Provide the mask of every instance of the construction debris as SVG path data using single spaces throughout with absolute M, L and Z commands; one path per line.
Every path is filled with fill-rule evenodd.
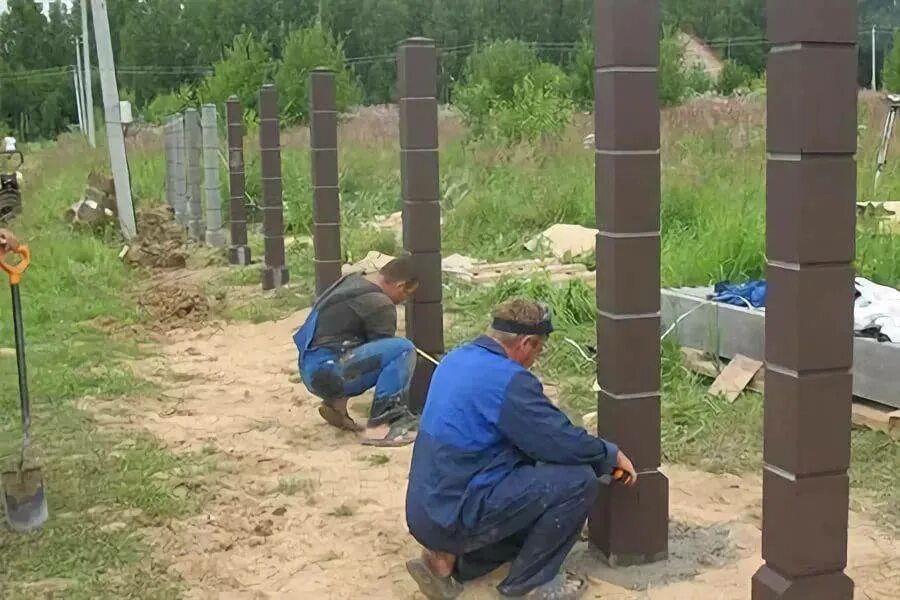
M 140 209 L 137 214 L 137 222 L 138 236 L 124 253 L 124 260 L 131 265 L 152 268 L 163 268 L 168 269 L 185 267 L 188 254 L 184 230 L 175 220 L 171 209 L 167 204 Z
M 594 252 L 598 230 L 570 224 L 557 224 L 552 226 L 526 243 L 524 247 L 531 252 L 541 254 L 548 252 L 559 260 L 566 260 Z
M 747 387 L 756 375 L 763 368 L 763 363 L 738 354 L 728 364 L 716 378 L 709 389 L 709 393 L 714 396 L 724 396 L 729 402 L 734 402 Z
M 138 299 L 138 306 L 150 316 L 150 327 L 158 331 L 162 331 L 199 326 L 206 323 L 210 312 L 209 304 L 199 289 L 194 286 L 183 284 L 160 283 L 141 293 Z
M 900 201 L 888 201 L 886 202 L 871 202 L 857 203 L 857 214 L 860 221 L 868 221 L 875 224 L 878 231 L 884 234 L 900 234 Z
M 897 410 L 873 403 L 855 401 L 852 406 L 852 421 L 854 425 L 885 433 L 895 439 L 900 439 L 900 410 Z
M 117 216 L 116 198 L 113 178 L 91 171 L 82 198 L 73 204 L 65 213 L 64 218 L 71 224 L 95 229 L 100 228 L 107 223 L 111 223 Z
M 486 263 L 458 254 L 454 254 L 442 259 L 442 272 L 454 281 L 474 285 L 494 284 L 503 279 L 512 277 L 525 278 L 537 275 L 547 276 L 553 282 L 578 279 L 593 283 L 596 274 L 581 263 L 561 264 L 553 260 L 532 259 L 497 263 Z M 362 260 L 342 267 L 342 274 L 360 273 L 365 274 L 376 272 L 395 257 L 371 250 Z
M 375 251 L 370 251 L 363 259 L 355 263 L 342 266 L 342 274 L 346 275 L 354 273 L 365 274 L 375 273 L 395 258 L 395 257 Z

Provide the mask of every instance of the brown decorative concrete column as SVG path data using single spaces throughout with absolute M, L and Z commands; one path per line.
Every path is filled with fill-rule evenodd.
M 259 94 L 262 201 L 265 260 L 262 275 L 262 286 L 265 291 L 286 285 L 290 279 L 285 263 L 282 174 L 281 167 L 280 128 L 278 94 L 274 84 L 265 84 Z
M 847 562 L 847 543 L 853 347 L 853 328 L 857 123 L 857 4 L 855 0 L 773 0 L 768 3 L 768 34 L 772 48 L 768 64 L 767 268 L 766 353 L 762 555 L 766 563 L 753 577 L 753 600 L 791 599 L 852 600 L 855 585 L 843 572 Z
M 638 485 L 630 490 L 621 486 L 603 487 L 590 520 L 590 539 L 612 565 L 641 564 L 667 557 L 668 511 L 668 480 L 659 470 L 660 456 L 660 120 L 658 83 L 660 0 L 595 0 L 595 173 L 597 225 L 598 381 L 601 389 L 598 399 L 599 435 L 616 442 L 632 460 L 639 473 Z
M 310 140 L 312 173 L 315 268 L 316 294 L 320 294 L 341 276 L 340 204 L 339 199 L 337 134 L 336 86 L 334 73 L 325 67 L 313 71 L 310 77 Z
M 237 96 L 231 96 L 226 103 L 226 112 L 229 153 L 229 177 L 230 201 L 229 205 L 230 237 L 229 260 L 231 264 L 242 265 L 249 265 L 251 261 L 251 252 L 248 245 L 246 215 L 245 192 L 244 151 L 243 145 L 244 125 L 242 107 Z
M 407 306 L 406 319 L 407 337 L 418 347 L 435 357 L 444 353 L 441 266 L 441 243 L 437 85 L 437 53 L 434 41 L 422 38 L 410 38 L 400 47 L 398 59 L 398 86 L 400 109 L 400 133 L 404 247 L 416 260 L 420 277 L 420 285 L 415 295 Z M 426 361 L 419 360 L 410 395 L 410 406 L 417 413 L 423 408 L 434 367 Z

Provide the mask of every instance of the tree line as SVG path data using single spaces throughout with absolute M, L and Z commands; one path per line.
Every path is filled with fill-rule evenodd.
M 540 60 L 568 71 L 580 69 L 579 51 L 590 42 L 591 0 L 107 0 L 113 47 L 124 97 L 141 109 L 174 90 L 199 89 L 212 67 L 232 51 L 264 52 L 268 77 L 277 77 L 278 65 L 304 63 L 302 43 L 319 43 L 313 40 L 298 41 L 296 31 L 316 28 L 337 46 L 354 78 L 356 101 L 382 103 L 393 99 L 395 75 L 393 57 L 398 43 L 408 36 L 430 36 L 442 46 L 441 94 L 446 101 L 465 76 L 468 57 L 477 49 L 494 40 L 519 40 L 530 42 Z M 57 1 L 46 19 L 33 0 L 10 0 L 8 12 L 0 17 L 0 121 L 26 138 L 52 137 L 76 120 L 76 108 L 70 67 L 75 61 L 75 41 L 81 33 L 80 1 L 76 0 L 70 13 Z M 694 34 L 705 40 L 735 40 L 714 46 L 718 52 L 752 75 L 763 72 L 765 64 L 765 0 L 662 0 L 664 25 Z M 890 28 L 900 24 L 900 12 L 891 0 L 860 0 L 860 22 Z M 860 37 L 860 64 L 867 66 L 872 48 L 867 36 Z M 868 67 L 860 69 L 862 85 L 868 83 Z M 885 38 L 877 56 L 880 61 L 890 41 Z M 100 106 L 98 84 L 94 88 Z

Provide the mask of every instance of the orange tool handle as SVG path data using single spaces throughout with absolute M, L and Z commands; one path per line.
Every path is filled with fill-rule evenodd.
M 631 476 L 624 470 L 617 467 L 613 469 L 611 476 L 614 481 L 618 481 L 624 483 L 629 483 Z
M 12 252 L 21 256 L 21 261 L 14 265 L 6 262 L 6 256 L 0 256 L 0 268 L 8 274 L 10 285 L 18 285 L 21 281 L 22 275 L 31 263 L 31 255 L 28 246 L 23 244 Z

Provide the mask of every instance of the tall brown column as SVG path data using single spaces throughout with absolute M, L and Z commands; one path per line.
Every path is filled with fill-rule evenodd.
M 612 565 L 628 565 L 655 561 L 667 557 L 668 481 L 660 471 L 660 250 L 660 120 L 658 83 L 660 0 L 595 0 L 595 159 L 597 236 L 598 380 L 601 389 L 598 400 L 599 435 L 616 443 L 631 458 L 640 474 L 636 488 L 604 487 L 590 518 L 590 539 Z
M 334 73 L 325 67 L 313 71 L 310 77 L 310 136 L 313 202 L 315 269 L 316 290 L 319 295 L 341 276 L 341 252 L 337 133 L 336 87 Z
M 768 3 L 768 32 L 772 48 L 768 65 L 767 270 L 766 358 L 762 554 L 766 564 L 753 576 L 753 600 L 787 599 L 850 600 L 853 596 L 853 581 L 843 573 L 847 560 L 847 544 L 852 374 L 856 175 L 855 154 L 857 146 L 857 21 L 855 0 L 773 0 Z
M 437 83 L 437 52 L 433 41 L 421 38 L 410 38 L 400 47 L 398 59 L 398 88 L 400 100 L 400 133 L 404 247 L 411 253 L 417 263 L 420 279 L 419 288 L 407 307 L 406 318 L 407 337 L 418 347 L 433 356 L 442 355 L 444 351 L 441 273 L 441 244 Z M 432 364 L 420 358 L 412 385 L 409 407 L 419 413 L 423 407 L 434 368 Z
M 230 201 L 229 206 L 230 238 L 229 259 L 231 264 L 242 265 L 249 265 L 251 261 L 251 252 L 248 245 L 245 198 L 245 180 L 243 139 L 244 135 L 244 122 L 241 104 L 237 96 L 231 96 L 226 103 L 226 110 L 229 156 L 229 177 Z
M 281 166 L 280 127 L 278 95 L 275 85 L 267 84 L 262 87 L 259 96 L 262 202 L 265 261 L 262 274 L 262 286 L 265 291 L 286 285 L 290 279 L 285 263 L 282 175 Z

